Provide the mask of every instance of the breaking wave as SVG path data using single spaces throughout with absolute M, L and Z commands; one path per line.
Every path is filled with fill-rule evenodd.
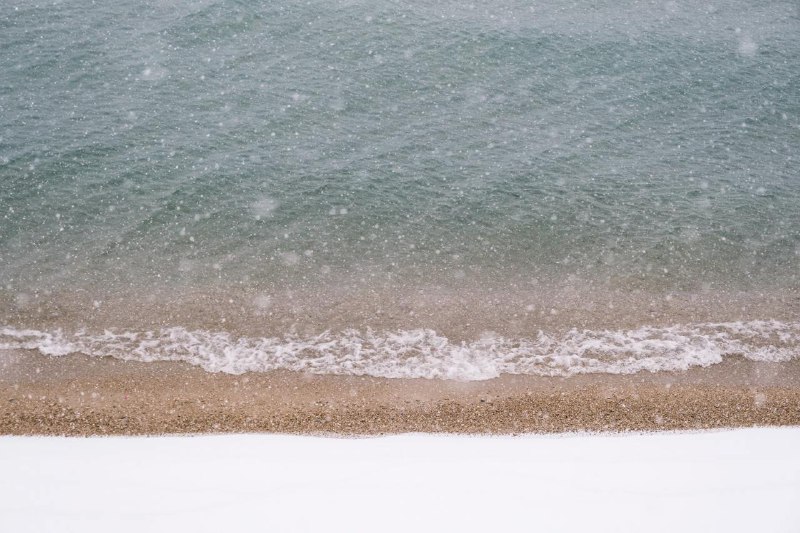
M 427 378 L 471 381 L 494 378 L 502 374 L 526 374 L 548 376 L 566 376 L 583 373 L 629 374 L 644 371 L 679 371 L 698 366 L 706 367 L 721 362 L 725 356 L 737 355 L 755 361 L 785 362 L 800 357 L 800 324 L 775 321 L 737 322 L 691 324 L 621 330 L 573 330 L 557 335 L 540 332 L 534 337 L 513 339 L 488 332 L 476 341 L 454 342 L 430 329 L 399 330 L 394 332 L 350 329 L 311 336 L 288 333 L 281 337 L 237 337 L 228 333 L 173 327 L 150 331 L 125 331 L 107 330 L 102 333 L 51 331 L 0 327 L 0 349 L 32 349 L 50 356 L 63 356 L 74 353 L 136 361 L 179 361 L 199 366 L 210 372 L 240 373 L 285 370 L 324 374 L 357 375 L 392 378 Z

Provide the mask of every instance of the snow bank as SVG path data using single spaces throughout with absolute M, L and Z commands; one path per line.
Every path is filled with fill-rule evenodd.
M 544 531 L 743 531 L 800 532 L 800 428 L 767 428 L 714 432 L 641 435 L 583 435 L 496 437 L 410 435 L 363 439 L 347 439 L 262 435 L 132 438 L 101 438 L 1 437 L 0 445 L 0 531 L 118 532 L 123 531 Z

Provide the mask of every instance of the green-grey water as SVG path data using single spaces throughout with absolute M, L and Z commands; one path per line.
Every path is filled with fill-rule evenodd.
M 94 2 L 75 0 L 36 5 L 26 2 L 0 5 L 0 280 L 8 307 L 27 309 L 36 298 L 100 300 L 115 293 L 145 297 L 160 291 L 242 291 L 266 299 L 274 289 L 311 291 L 336 284 L 387 284 L 412 292 L 421 287 L 454 285 L 460 293 L 533 279 L 539 287 L 580 279 L 586 286 L 658 292 L 796 290 L 800 267 L 800 15 L 795 1 L 641 2 L 498 1 L 473 3 L 420 1 L 263 2 L 209 1 Z

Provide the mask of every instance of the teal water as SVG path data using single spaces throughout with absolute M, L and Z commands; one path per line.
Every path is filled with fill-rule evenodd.
M 578 278 L 590 284 L 658 291 L 797 289 L 800 259 L 800 17 L 796 1 L 642 2 L 543 2 L 323 1 L 266 3 L 225 1 L 97 3 L 77 0 L 38 5 L 5 3 L 0 9 L 0 281 L 8 301 L 24 306 L 36 295 L 125 291 L 144 295 L 159 289 L 226 290 L 305 289 L 350 281 L 418 286 L 458 284 L 459 290 L 526 278 L 544 284 Z

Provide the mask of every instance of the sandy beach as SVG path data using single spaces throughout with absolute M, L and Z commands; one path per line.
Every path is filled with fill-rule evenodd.
M 505 375 L 491 380 L 467 382 L 419 379 L 387 379 L 353 376 L 316 375 L 288 372 L 249 373 L 241 375 L 210 373 L 182 363 L 144 363 L 80 356 L 48 357 L 32 351 L 5 351 L 0 376 L 0 434 L 82 435 L 253 432 L 359 435 L 423 432 L 511 434 L 537 432 L 663 430 L 758 426 L 800 425 L 800 362 L 760 363 L 733 358 L 712 367 L 679 372 L 640 373 L 632 375 L 582 375 L 565 378 Z

